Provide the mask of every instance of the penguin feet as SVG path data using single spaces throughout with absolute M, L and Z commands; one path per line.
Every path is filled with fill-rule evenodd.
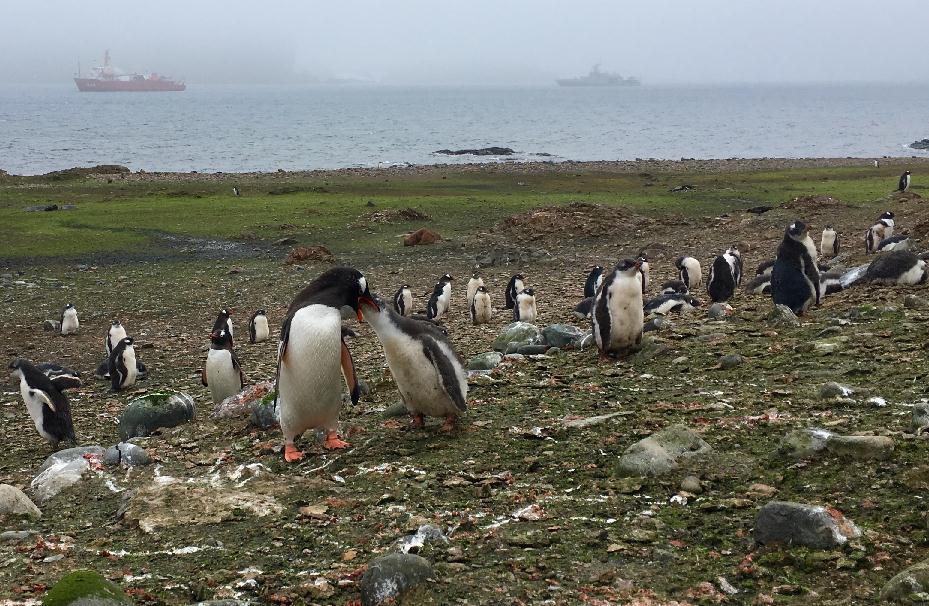
M 410 423 L 411 428 L 418 429 L 423 428 L 425 425 L 424 415 L 420 413 L 421 414 L 415 414 L 412 416 L 411 425 Z
M 445 433 L 449 433 L 453 431 L 456 427 L 457 417 L 453 415 L 447 415 L 444 423 L 440 429 L 441 432 Z
M 324 448 L 329 449 L 341 449 L 350 446 L 348 442 L 341 440 L 336 430 L 327 432 L 325 440 L 323 444 Z
M 284 455 L 285 461 L 292 463 L 297 462 L 303 459 L 304 453 L 298 450 L 293 443 L 286 443 L 284 450 Z

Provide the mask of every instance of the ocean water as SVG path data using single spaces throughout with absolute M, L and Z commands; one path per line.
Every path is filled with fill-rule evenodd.
M 434 150 L 498 146 L 517 149 L 515 160 L 605 160 L 754 157 L 856 157 L 928 155 L 905 146 L 914 140 L 929 136 L 929 85 L 644 86 L 639 88 L 580 88 L 536 87 L 505 88 L 191 86 L 182 93 L 79 93 L 73 85 L 0 85 L 0 168 L 14 174 L 37 174 L 70 167 L 112 163 L 149 171 L 265 171 L 409 164 L 505 161 L 501 158 L 435 155 Z

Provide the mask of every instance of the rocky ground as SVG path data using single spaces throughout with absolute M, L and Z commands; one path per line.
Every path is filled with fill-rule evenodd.
M 914 597 L 904 583 L 886 587 L 892 577 L 929 556 L 929 521 L 923 501 L 929 481 L 926 459 L 928 295 L 925 287 L 857 287 L 829 297 L 797 325 L 772 318 L 769 299 L 739 292 L 726 317 L 711 320 L 705 308 L 668 318 L 637 354 L 618 362 L 600 363 L 595 350 L 566 348 L 538 356 L 508 356 L 491 371 L 470 377 L 469 411 L 451 436 L 438 432 L 439 419 L 415 430 L 396 411 L 399 398 L 373 331 L 353 322 L 352 355 L 369 391 L 341 416 L 348 450 L 328 453 L 306 435 L 307 460 L 292 466 L 282 461 L 279 430 L 256 428 L 248 415 L 214 419 L 208 392 L 199 382 L 210 327 L 219 307 L 233 307 L 238 354 L 251 384 L 274 376 L 276 342 L 247 344 L 246 318 L 262 306 L 276 327 L 294 293 L 331 263 L 284 264 L 264 250 L 256 257 L 181 258 L 131 264 L 14 264 L 0 278 L 0 343 L 6 356 L 58 362 L 81 371 L 86 384 L 70 394 L 80 446 L 109 448 L 120 442 L 119 421 L 132 399 L 164 390 L 192 396 L 197 418 L 132 440 L 151 460 L 89 451 L 41 476 L 50 448 L 39 439 L 12 382 L 0 396 L 0 482 L 24 491 L 41 515 L 13 489 L 0 489 L 0 506 L 15 510 L 0 525 L 0 595 L 11 603 L 36 603 L 67 573 L 85 568 L 100 573 L 136 604 L 186 604 L 219 598 L 266 603 L 373 604 L 384 595 L 385 579 L 414 587 L 404 604 L 880 604 L 897 595 Z M 738 241 L 750 279 L 755 265 L 771 257 L 787 223 L 801 217 L 817 228 L 832 222 L 847 246 L 834 265 L 849 268 L 866 262 L 858 234 L 888 207 L 896 211 L 900 228 L 927 243 L 919 195 L 855 200 L 787 195 L 768 212 L 708 214 L 602 205 L 584 201 L 515 213 L 485 230 L 425 247 L 387 249 L 381 254 L 334 251 L 336 261 L 360 268 L 375 291 L 388 296 L 405 281 L 421 296 L 446 270 L 458 278 L 446 327 L 465 361 L 488 351 L 511 319 L 499 309 L 490 325 L 473 327 L 467 319 L 464 283 L 477 262 L 499 308 L 508 276 L 521 270 L 539 297 L 539 329 L 557 323 L 589 328 L 572 315 L 587 269 L 646 249 L 651 260 L 652 292 L 673 274 L 674 257 L 692 253 L 707 267 L 713 254 Z M 114 317 L 128 327 L 151 374 L 130 391 L 114 394 L 91 374 L 103 356 L 103 335 Z M 66 338 L 41 329 L 67 301 L 77 305 L 82 331 Z M 80 478 L 66 488 L 54 475 Z

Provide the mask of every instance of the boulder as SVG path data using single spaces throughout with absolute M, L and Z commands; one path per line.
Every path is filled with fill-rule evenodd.
M 78 570 L 70 573 L 61 578 L 43 598 L 42 606 L 112 606 L 132 603 L 118 585 L 109 581 L 97 572 L 86 570 Z
M 819 453 L 825 450 L 827 440 L 832 434 L 826 430 L 818 429 L 802 429 L 789 432 L 781 441 L 778 448 L 779 453 L 790 458 L 800 459 L 810 457 Z
M 861 537 L 861 532 L 857 526 L 836 509 L 790 502 L 770 501 L 760 511 L 755 522 L 754 537 L 757 542 L 763 544 L 780 543 L 805 546 L 814 549 L 832 549 L 844 545 L 849 539 Z
M 500 364 L 504 358 L 498 351 L 493 351 L 475 355 L 468 363 L 467 370 L 477 370 L 482 371 L 491 370 Z
M 708 309 L 708 318 L 712 320 L 725 319 L 731 312 L 732 307 L 725 303 L 717 302 L 711 305 Z
M 377 558 L 370 563 L 360 581 L 361 601 L 362 606 L 378 606 L 397 603 L 404 594 L 430 580 L 434 578 L 434 569 L 429 561 L 417 555 L 398 553 Z
M 541 338 L 541 332 L 535 325 L 523 322 L 514 322 L 507 326 L 497 337 L 492 345 L 492 349 L 499 352 L 508 353 L 512 353 L 520 347 L 524 345 L 529 345 L 538 343 Z M 512 351 L 508 351 L 512 344 L 516 344 Z
M 682 460 L 711 452 L 712 448 L 696 433 L 683 425 L 672 425 L 629 446 L 620 458 L 617 470 L 621 476 L 658 476 L 676 469 Z
M 79 459 L 84 459 L 86 454 L 95 457 L 103 457 L 105 450 L 103 447 L 97 445 L 89 446 L 76 447 L 60 450 L 48 456 L 38 470 L 39 473 L 43 472 L 54 465 L 61 463 L 67 463 Z
M 89 461 L 82 457 L 67 461 L 58 462 L 44 469 L 32 481 L 30 485 L 38 501 L 42 503 L 53 497 L 63 490 L 75 484 L 81 480 L 85 472 L 90 469 Z
M 548 349 L 549 345 L 539 344 L 528 344 L 526 345 L 522 345 L 517 348 L 515 352 L 521 355 L 540 355 L 545 353 Z
M 837 456 L 860 460 L 885 460 L 891 458 L 895 445 L 891 438 L 886 436 L 842 435 L 821 429 L 803 429 L 790 432 L 783 438 L 779 447 L 779 452 L 788 457 L 798 459 L 811 457 L 826 452 Z
M 795 315 L 791 309 L 784 305 L 778 304 L 772 309 L 766 317 L 767 323 L 774 326 L 791 327 L 795 327 L 800 326 L 799 318 Z
M 105 465 L 112 466 L 120 465 L 125 467 L 138 466 L 143 466 L 151 464 L 151 458 L 145 449 L 137 445 L 126 442 L 121 442 L 107 449 L 103 456 L 103 461 Z
M 578 348 L 587 333 L 576 326 L 565 324 L 552 324 L 542 329 L 541 334 L 543 341 L 550 346 L 566 349 Z
M 131 401 L 121 415 L 118 431 L 122 441 L 126 441 L 132 437 L 147 436 L 161 428 L 173 427 L 191 421 L 195 418 L 196 408 L 193 400 L 189 395 L 182 393 L 157 392 L 142 396 Z
M 913 404 L 912 415 L 910 426 L 911 431 L 917 433 L 929 430 L 929 401 L 920 401 Z
M 890 579 L 882 589 L 879 595 L 879 602 L 884 603 L 890 601 L 909 603 L 924 603 L 929 592 L 929 560 L 924 560 L 905 569 Z
M 442 237 L 436 232 L 427 228 L 421 228 L 403 236 L 403 246 L 431 245 L 442 240 Z
M 6 484 L 0 484 L 0 519 L 12 516 L 22 516 L 34 519 L 40 518 L 42 514 L 38 507 L 19 489 L 13 486 Z

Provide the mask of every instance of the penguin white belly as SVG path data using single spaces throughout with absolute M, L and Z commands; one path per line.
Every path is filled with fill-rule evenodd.
M 921 282 L 925 269 L 925 261 L 919 260 L 917 264 L 905 272 L 897 279 L 897 283 L 903 285 L 913 285 L 918 284 Z
M 666 315 L 672 311 L 676 307 L 683 304 L 680 300 L 675 299 L 671 299 L 661 303 L 658 307 L 651 310 L 651 312 L 659 314 Z
M 519 312 L 520 322 L 533 323 L 536 322 L 537 312 L 534 298 L 524 298 L 526 297 L 518 299 Z
M 21 380 L 20 387 L 20 391 L 28 412 L 34 423 L 36 429 L 43 439 L 52 443 L 58 442 L 56 438 L 44 430 L 43 425 L 43 406 L 44 400 L 41 399 L 38 394 L 31 390 L 25 380 Z
M 440 318 L 445 315 L 448 310 L 449 304 L 449 295 L 447 291 L 443 291 L 443 294 L 439 295 L 437 299 L 436 308 L 437 312 L 436 314 L 436 318 Z
M 336 430 L 342 400 L 341 379 L 341 314 L 339 310 L 320 304 L 312 304 L 297 311 L 291 321 L 286 355 L 280 366 L 279 390 L 281 425 L 285 438 L 293 438 L 312 428 Z
M 262 342 L 268 340 L 270 333 L 268 323 L 266 316 L 259 315 L 254 319 L 255 342 Z
M 74 309 L 69 309 L 64 313 L 61 326 L 61 334 L 66 335 L 76 333 L 80 326 L 77 313 Z
M 109 347 L 106 352 L 108 356 L 112 351 L 119 343 L 123 339 L 127 337 L 127 334 L 124 327 L 121 326 L 116 329 L 111 329 L 108 334 L 109 334 Z
M 403 315 L 408 317 L 408 316 L 412 315 L 413 307 L 413 299 L 411 291 L 407 290 L 402 294 L 403 300 L 404 311 Z
M 232 355 L 230 351 L 225 349 L 211 349 L 206 360 L 205 370 L 212 399 L 214 404 L 218 404 L 228 397 L 241 392 L 241 376 L 238 370 L 233 366 Z
M 481 324 L 488 323 L 491 321 L 492 309 L 489 295 L 485 295 L 480 296 L 476 296 L 473 303 L 474 319 L 473 317 L 474 322 Z
M 120 387 L 128 387 L 134 385 L 136 381 L 138 373 L 138 369 L 136 357 L 133 346 L 127 346 L 124 351 L 123 355 L 123 359 L 127 373 Z
M 613 296 L 608 303 L 609 307 L 611 323 L 610 330 L 610 342 L 611 348 L 624 348 L 634 345 L 641 337 L 644 321 L 643 304 L 641 294 L 641 280 L 627 280 L 614 289 Z
M 380 335 L 388 364 L 406 406 L 413 413 L 419 413 L 429 416 L 445 416 L 451 414 L 458 414 L 456 407 L 443 388 L 440 375 L 425 354 L 421 343 L 394 329 L 388 329 L 389 334 Z

